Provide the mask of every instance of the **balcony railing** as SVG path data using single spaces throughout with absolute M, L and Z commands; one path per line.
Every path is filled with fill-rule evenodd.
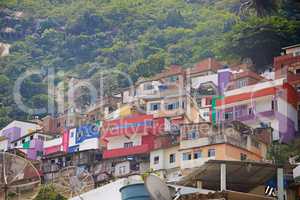
M 226 135 L 211 135 L 213 136 L 209 136 L 208 139 L 210 144 L 227 143 L 232 145 L 241 147 L 242 148 L 247 148 L 247 140 L 243 140 L 243 138 L 241 137 L 234 137 Z
M 213 134 L 215 135 L 210 135 L 206 137 L 202 137 L 192 138 L 194 139 L 181 138 L 181 142 L 182 148 L 193 148 L 197 146 L 197 147 L 211 145 L 225 143 L 240 147 L 246 149 L 247 147 L 247 140 L 242 137 L 243 136 L 238 137 L 234 137 L 226 135 L 220 134 Z

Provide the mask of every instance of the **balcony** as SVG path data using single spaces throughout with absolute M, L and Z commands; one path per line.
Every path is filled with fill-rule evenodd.
M 144 145 L 135 146 L 130 148 L 122 148 L 109 150 L 105 150 L 103 153 L 103 158 L 111 158 L 127 156 L 132 155 L 141 154 L 150 152 L 152 148 L 148 144 L 144 144 Z

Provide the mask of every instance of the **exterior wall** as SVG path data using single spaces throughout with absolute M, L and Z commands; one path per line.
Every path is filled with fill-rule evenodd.
M 126 162 L 123 162 L 116 164 L 115 169 L 115 173 L 113 174 L 117 177 L 122 176 L 129 174 L 131 170 L 130 169 L 130 162 L 128 161 L 124 161 Z
M 190 149 L 188 149 L 180 151 L 181 157 L 180 163 L 181 169 L 184 169 L 198 167 L 205 163 L 207 161 L 211 159 L 220 160 L 241 160 L 241 154 L 243 154 L 247 155 L 247 159 L 250 160 L 257 161 L 261 161 L 262 157 L 251 152 L 228 144 L 218 144 L 214 145 L 211 145 L 198 148 Z M 192 159 L 190 160 L 183 160 L 183 154 L 186 153 L 191 153 L 192 155 Z M 209 149 L 215 149 L 216 154 L 212 157 L 208 157 L 208 153 Z M 202 157 L 197 159 L 194 159 L 194 153 L 200 151 L 201 151 L 202 155 Z
M 162 149 L 151 151 L 150 156 L 150 169 L 152 169 L 156 171 L 159 170 L 166 170 L 176 168 L 180 166 L 180 159 L 179 146 L 173 146 L 173 147 Z M 170 155 L 172 155 L 173 153 L 175 161 L 171 163 L 170 160 Z M 157 163 L 153 162 L 155 157 L 159 157 L 159 162 Z
M 225 157 L 225 150 L 224 146 L 226 145 L 221 144 L 223 145 L 212 145 L 208 147 L 203 147 L 195 149 L 188 149 L 180 151 L 180 165 L 181 169 L 186 169 L 191 168 L 198 167 L 205 163 L 207 161 L 211 159 L 214 159 L 223 160 L 221 159 Z M 212 157 L 208 157 L 208 149 L 215 149 L 216 151 L 216 156 Z M 192 156 L 191 160 L 183 160 L 183 154 L 185 154 L 186 153 L 191 153 L 191 157 Z M 194 153 L 197 151 L 201 151 L 202 156 L 200 158 L 196 159 L 194 159 Z
M 199 87 L 202 83 L 211 82 L 212 82 L 216 85 L 218 85 L 218 74 L 213 74 L 209 75 L 203 75 L 192 77 L 191 78 L 191 87 L 195 89 L 199 88 Z
M 146 106 L 147 110 L 147 114 L 153 114 L 155 118 L 156 117 L 174 116 L 183 114 L 185 110 L 186 109 L 182 107 L 184 101 L 185 106 L 186 104 L 186 98 L 184 97 L 180 97 L 178 98 L 168 98 L 159 100 L 149 101 L 147 102 Z M 177 109 L 169 110 L 168 111 L 165 107 L 165 104 L 171 103 L 175 103 L 178 102 L 179 104 Z M 153 111 L 150 109 L 152 103 L 160 103 L 160 108 L 159 110 Z
M 209 122 L 210 120 L 210 116 L 211 108 L 200 108 L 199 111 L 199 113 L 202 119 L 205 119 L 203 120 Z
M 59 133 L 59 131 L 61 130 L 57 129 L 56 119 L 48 115 L 49 116 L 44 117 L 42 120 L 41 124 L 39 124 L 43 127 L 43 131 L 47 133 L 51 133 L 56 134 L 54 133 Z
M 0 140 L 0 151 L 7 151 L 9 148 L 9 141 L 6 139 L 2 139 L 4 140 Z
M 159 87 L 162 83 L 158 81 L 147 81 L 149 82 L 144 82 L 140 84 L 136 87 L 136 96 L 139 97 L 147 97 L 149 94 L 149 96 L 156 95 L 159 93 Z M 153 88 L 151 89 L 146 89 L 147 85 L 149 85 Z
M 147 102 L 146 104 L 147 114 L 149 115 L 153 115 L 155 119 L 156 118 L 163 117 L 174 117 L 185 114 L 190 121 L 195 122 L 200 122 L 198 106 L 197 108 L 195 101 L 194 103 L 191 98 L 189 98 L 185 96 L 179 96 L 181 97 L 171 98 L 163 98 L 159 100 L 152 100 Z M 166 104 L 170 104 L 172 103 L 178 103 L 178 108 L 173 109 L 169 111 L 166 107 Z M 151 110 L 151 104 L 155 104 L 153 103 L 159 103 L 161 107 L 157 110 Z
M 243 88 L 225 92 L 225 99 L 221 100 L 217 100 L 217 122 L 219 123 L 225 121 L 238 120 L 243 122 L 254 128 L 260 127 L 262 123 L 269 125 L 274 129 L 273 136 L 273 140 L 280 140 L 284 142 L 288 142 L 292 140 L 297 135 L 295 135 L 298 129 L 298 115 L 296 107 L 297 95 L 294 90 L 289 84 L 283 83 L 282 79 L 271 81 L 258 84 L 254 86 L 250 86 Z
M 241 156 L 241 152 L 242 153 L 246 155 L 247 155 L 247 160 L 257 161 L 261 161 L 262 160 L 262 156 L 258 155 L 260 154 L 260 151 L 256 149 L 256 150 L 253 148 L 251 148 L 253 152 L 248 151 L 246 150 L 240 149 L 230 145 L 226 145 L 225 148 L 225 150 L 226 154 L 224 159 L 222 160 L 240 160 Z
M 13 121 L 1 130 L 0 131 L 0 135 L 2 135 L 9 132 L 9 130 L 13 130 L 10 128 L 19 128 L 20 130 L 20 136 L 18 137 L 22 137 L 26 135 L 30 132 L 36 130 L 40 129 L 42 128 L 38 125 L 34 123 L 18 121 Z
M 286 54 L 294 54 L 296 52 L 300 52 L 300 47 L 292 47 L 294 48 L 289 48 L 285 50 L 286 52 Z
M 283 115 L 290 121 L 294 123 L 295 130 L 298 130 L 298 114 L 297 109 L 286 102 L 287 101 L 281 98 L 279 98 L 277 99 L 278 105 L 278 112 L 279 112 Z
M 133 146 L 137 146 L 142 145 L 142 136 L 138 135 L 137 136 L 133 136 L 129 138 L 124 136 L 116 137 L 109 138 L 109 140 L 107 144 L 107 150 L 111 150 L 120 148 L 124 148 L 124 143 L 133 142 Z
M 43 141 L 36 139 L 34 139 L 30 141 L 30 147 L 27 152 L 27 157 L 32 160 L 37 160 L 42 158 L 43 148 Z
M 218 87 L 220 94 L 223 94 L 228 85 L 229 84 L 232 73 L 230 70 L 231 69 L 225 69 L 223 70 L 219 70 L 218 73 Z
M 128 90 L 123 91 L 122 96 L 122 103 L 127 104 L 125 103 L 130 103 L 134 101 L 136 99 L 132 93 L 134 91 L 131 91 L 130 89 Z
M 44 147 L 43 151 L 45 156 L 58 152 L 63 151 L 62 142 L 63 144 L 63 138 L 61 137 L 51 140 L 49 140 L 44 142 Z
M 150 152 L 150 169 L 152 169 L 156 171 L 157 170 L 165 169 L 164 162 L 165 159 L 167 159 L 163 156 L 165 156 L 164 149 L 158 149 L 160 150 L 155 150 Z M 159 159 L 158 163 L 155 163 L 154 160 L 155 157 L 158 157 Z
M 140 154 L 149 153 L 154 147 L 154 143 L 156 136 L 157 136 L 166 130 L 166 123 L 164 118 L 160 118 L 154 119 L 152 115 L 136 115 L 116 120 L 108 121 L 104 123 L 104 132 L 101 138 L 106 145 L 106 150 L 104 150 L 103 155 L 104 158 L 120 157 L 124 156 Z M 133 142 L 133 145 L 125 147 L 123 144 L 127 142 Z
M 100 133 L 97 126 L 88 124 L 84 125 L 77 128 L 70 129 L 70 130 L 68 134 L 69 137 L 68 142 L 68 152 L 71 152 L 69 153 L 80 151 L 92 149 L 99 149 L 100 146 L 99 141 Z

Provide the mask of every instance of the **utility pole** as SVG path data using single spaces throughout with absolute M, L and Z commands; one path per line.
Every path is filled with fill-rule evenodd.
M 282 167 L 277 167 L 277 180 L 278 196 L 278 200 L 284 200 L 284 171 Z

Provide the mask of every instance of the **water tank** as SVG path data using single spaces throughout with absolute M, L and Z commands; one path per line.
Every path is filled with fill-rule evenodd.
M 121 188 L 120 190 L 122 198 L 122 200 L 150 200 L 150 196 L 143 183 L 137 183 L 139 184 L 135 184 L 127 185 Z

